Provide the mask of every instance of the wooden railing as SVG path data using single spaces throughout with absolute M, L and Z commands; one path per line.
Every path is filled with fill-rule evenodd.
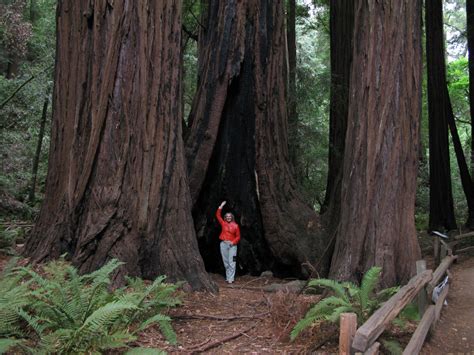
M 342 314 L 340 320 L 340 327 L 339 350 L 340 354 L 352 354 L 359 352 L 367 355 L 378 354 L 379 344 L 377 339 L 408 303 L 418 296 L 418 304 L 420 315 L 424 315 L 403 353 L 409 355 L 418 354 L 429 331 L 434 329 L 439 318 L 441 310 L 448 293 L 449 286 L 444 287 L 435 304 L 431 304 L 431 295 L 434 288 L 439 283 L 450 266 L 457 258 L 449 249 L 448 254 L 443 260 L 435 271 L 426 270 L 426 263 L 422 261 L 417 262 L 417 274 L 404 286 L 375 312 L 361 327 L 357 328 L 357 316 L 353 313 Z
M 474 231 L 450 237 L 441 233 L 434 231 L 436 232 L 432 232 L 433 240 L 433 245 L 434 257 L 435 263 L 439 263 L 440 259 L 444 258 L 447 255 L 454 254 L 458 255 L 461 253 L 472 250 L 474 249 L 474 246 L 471 246 L 460 249 L 456 249 L 457 245 L 464 239 L 474 237 Z

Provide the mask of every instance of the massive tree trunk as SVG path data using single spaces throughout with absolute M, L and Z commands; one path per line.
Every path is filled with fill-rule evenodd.
M 429 140 L 430 188 L 430 205 L 429 226 L 430 230 L 439 229 L 451 230 L 456 228 L 452 193 L 448 133 L 447 109 L 449 104 L 448 100 L 445 70 L 442 6 L 442 0 L 431 0 L 426 2 L 426 46 L 428 81 Z
M 221 262 L 218 250 L 218 229 L 213 213 L 221 200 L 229 200 L 228 208 L 235 213 L 242 232 L 242 239 L 239 250 L 239 264 L 246 272 L 257 273 L 269 267 L 279 274 L 307 275 L 306 263 L 321 266 L 321 256 L 325 246 L 325 239 L 321 237 L 318 215 L 298 196 L 289 163 L 286 95 L 287 73 L 283 1 L 224 1 L 210 0 L 207 7 L 207 30 L 201 33 L 201 42 L 198 89 L 191 113 L 192 126 L 186 144 L 189 179 L 194 206 L 194 215 L 201 252 L 208 270 L 219 270 Z
M 181 14 L 180 2 L 175 0 L 153 1 L 118 1 L 113 4 L 105 0 L 91 2 L 62 0 L 58 2 L 57 19 L 57 53 L 53 107 L 52 140 L 45 198 L 38 221 L 26 245 L 26 253 L 35 261 L 56 258 L 65 252 L 81 272 L 88 272 L 101 266 L 111 258 L 116 258 L 126 263 L 117 276 L 117 283 L 124 274 L 153 278 L 160 274 L 166 274 L 172 279 L 185 279 L 196 289 L 214 289 L 199 255 L 191 213 L 191 202 L 186 176 L 180 120 L 181 115 L 179 69 Z
M 452 139 L 461 179 L 462 188 L 466 198 L 468 209 L 468 214 L 465 226 L 470 229 L 474 229 L 474 187 L 471 175 L 465 157 L 461 141 L 458 133 L 449 95 L 447 86 L 445 89 L 446 101 L 448 104 L 446 116 L 447 115 L 448 124 Z
M 360 280 L 361 275 L 372 266 L 377 265 L 383 268 L 382 285 L 387 286 L 408 280 L 414 271 L 416 261 L 420 256 L 414 221 L 414 213 L 417 167 L 418 127 L 421 110 L 421 12 L 420 0 L 395 0 L 378 2 L 374 0 L 356 0 L 355 5 L 354 42 L 353 60 L 351 72 L 349 109 L 342 188 L 342 210 L 330 275 L 338 279 Z
M 325 218 L 330 225 L 335 227 L 339 220 L 341 197 L 341 186 L 347 123 L 348 115 L 349 93 L 350 71 L 352 56 L 352 48 L 354 17 L 354 4 L 352 1 L 340 0 L 331 0 L 330 5 L 330 33 L 331 55 L 331 77 L 330 110 L 329 150 L 328 159 L 328 173 L 325 198 L 321 211 L 325 214 Z
M 288 107 L 288 128 L 290 161 L 294 168 L 295 174 L 298 180 L 302 174 L 299 168 L 298 155 L 301 149 L 301 145 L 298 139 L 298 117 L 296 95 L 296 68 L 297 60 L 296 37 L 296 0 L 287 0 L 286 28 L 286 32 L 288 55 Z

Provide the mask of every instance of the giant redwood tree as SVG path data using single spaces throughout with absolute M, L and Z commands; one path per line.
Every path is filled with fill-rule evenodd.
M 65 252 L 82 272 L 94 270 L 113 257 L 126 263 L 117 277 L 125 273 L 150 278 L 164 273 L 173 279 L 185 279 L 195 288 L 215 288 L 205 271 L 198 249 L 191 214 L 191 202 L 186 176 L 181 128 L 180 83 L 179 63 L 181 34 L 181 6 L 179 0 L 109 1 L 104 0 L 88 1 L 60 0 L 57 11 L 57 58 L 56 62 L 51 149 L 45 199 L 36 225 L 26 244 L 26 253 L 35 261 L 58 257 Z
M 418 125 L 421 109 L 421 5 L 419 0 L 355 0 L 355 11 L 353 59 L 351 70 L 348 121 L 344 161 L 341 199 L 342 207 L 330 275 L 338 279 L 358 279 L 370 266 L 377 265 L 383 268 L 382 285 L 393 285 L 408 279 L 414 270 L 415 262 L 420 256 L 414 221 L 414 212 L 417 169 Z
M 210 0 L 204 2 L 206 11 L 199 41 L 199 82 L 190 118 L 191 126 L 186 141 L 187 164 L 192 198 L 194 206 L 193 213 L 201 251 L 208 270 L 216 270 L 221 264 L 218 248 L 218 228 L 213 214 L 221 200 L 227 200 L 229 209 L 234 212 L 241 227 L 242 239 L 239 250 L 239 265 L 246 271 L 254 273 L 270 268 L 280 274 L 305 275 L 313 267 L 319 268 L 325 265 L 321 260 L 325 247 L 325 239 L 322 235 L 318 216 L 299 196 L 289 163 L 287 109 L 287 71 L 284 0 L 272 1 L 232 0 L 226 1 Z
M 450 230 L 456 228 L 453 199 L 452 194 L 448 130 L 448 107 L 450 106 L 445 73 L 444 44 L 443 29 L 442 6 L 442 0 L 432 0 L 425 3 L 426 24 L 426 48 L 428 79 L 429 140 L 430 194 L 429 229 L 445 229 Z

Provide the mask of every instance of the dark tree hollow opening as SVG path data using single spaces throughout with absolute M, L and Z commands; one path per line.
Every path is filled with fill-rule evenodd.
M 237 274 L 259 275 L 262 271 L 271 269 L 273 265 L 273 258 L 264 237 L 263 225 L 259 205 L 255 173 L 255 134 L 254 89 L 251 62 L 244 60 L 239 76 L 233 78 L 229 86 L 219 127 L 219 131 L 202 188 L 193 210 L 195 224 L 200 252 L 207 271 L 213 273 L 224 273 L 219 244 L 219 235 L 221 229 L 215 217 L 215 213 L 220 202 L 225 200 L 227 203 L 222 212 L 230 212 L 234 214 L 235 218 L 241 229 L 241 239 L 238 250 L 237 263 Z

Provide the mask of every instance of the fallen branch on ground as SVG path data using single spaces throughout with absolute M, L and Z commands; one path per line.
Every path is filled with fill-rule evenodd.
M 216 341 L 199 348 L 192 351 L 193 353 L 197 353 L 206 351 L 218 346 L 224 343 L 239 337 L 243 335 L 247 332 L 251 330 L 256 327 L 256 323 L 254 325 L 225 338 Z
M 175 315 L 172 316 L 173 319 L 210 319 L 226 321 L 238 319 L 258 319 L 263 317 L 264 316 L 269 314 L 269 312 L 266 312 L 258 314 L 252 315 L 228 316 L 218 316 L 202 314 L 202 315 L 189 314 Z
M 209 338 L 204 341 L 198 344 L 194 345 L 192 345 L 186 348 L 186 351 L 193 351 L 191 350 L 199 348 L 201 347 L 208 343 L 212 339 L 210 338 Z

